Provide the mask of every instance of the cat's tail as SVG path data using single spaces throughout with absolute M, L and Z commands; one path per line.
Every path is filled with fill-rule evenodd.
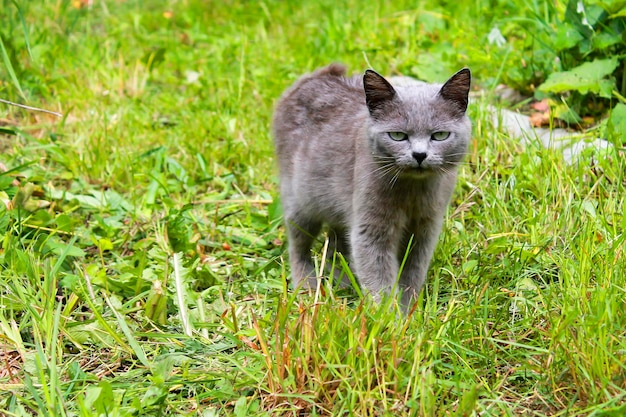
M 338 63 L 333 63 L 316 71 L 313 75 L 329 75 L 339 77 L 344 77 L 346 73 L 346 66 L 342 64 Z

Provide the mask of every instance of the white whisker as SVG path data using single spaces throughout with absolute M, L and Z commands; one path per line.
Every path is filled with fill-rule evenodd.
M 394 175 L 391 180 L 390 184 L 390 188 L 393 188 L 395 185 L 402 171 L 399 167 L 396 167 L 396 171 Z

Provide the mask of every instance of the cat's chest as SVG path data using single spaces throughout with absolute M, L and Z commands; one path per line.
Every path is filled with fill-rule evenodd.
M 439 200 L 436 196 L 423 193 L 417 190 L 412 193 L 408 193 L 401 195 L 396 198 L 389 201 L 388 207 L 395 207 L 396 215 L 403 217 L 408 223 L 419 222 L 424 218 L 430 218 L 440 210 L 441 204 Z
M 378 198 L 383 201 L 385 206 L 389 209 L 393 211 L 394 209 L 401 212 L 408 218 L 425 215 L 429 218 L 429 213 L 440 209 L 440 207 L 446 203 L 446 187 L 442 187 L 438 178 L 432 178 L 421 181 L 414 181 L 398 182 L 392 189 L 380 187 L 377 191 Z
M 375 187 L 358 188 L 353 196 L 353 220 L 366 219 L 368 223 L 382 224 L 400 230 L 412 230 L 419 227 L 430 219 L 440 216 L 445 210 L 444 200 L 430 187 L 399 187 L 392 189 L 373 186 Z

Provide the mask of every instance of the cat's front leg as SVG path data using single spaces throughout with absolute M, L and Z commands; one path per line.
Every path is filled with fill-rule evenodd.
M 406 243 L 403 248 L 404 253 L 400 253 L 400 257 L 405 258 L 400 277 L 400 288 L 402 291 L 402 296 L 401 305 L 406 312 L 416 300 L 425 281 L 433 253 L 436 246 L 441 228 L 441 220 L 437 219 L 424 219 L 416 223 L 412 228 L 412 233 L 408 234 L 406 239 Z
M 356 219 L 351 232 L 351 246 L 354 265 L 358 280 L 364 293 L 369 293 L 378 303 L 384 295 L 395 293 L 397 282 L 399 266 L 396 254 L 398 245 L 396 233 L 398 226 L 375 216 L 363 216 Z

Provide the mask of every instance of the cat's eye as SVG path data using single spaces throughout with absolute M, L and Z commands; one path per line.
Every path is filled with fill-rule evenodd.
M 409 137 L 408 136 L 406 133 L 402 132 L 388 132 L 388 134 L 391 139 L 395 141 L 400 141 L 405 140 Z
M 442 131 L 438 131 L 440 132 L 436 132 L 432 133 L 431 138 L 433 140 L 438 141 L 442 141 L 448 139 L 450 135 L 450 132 Z

